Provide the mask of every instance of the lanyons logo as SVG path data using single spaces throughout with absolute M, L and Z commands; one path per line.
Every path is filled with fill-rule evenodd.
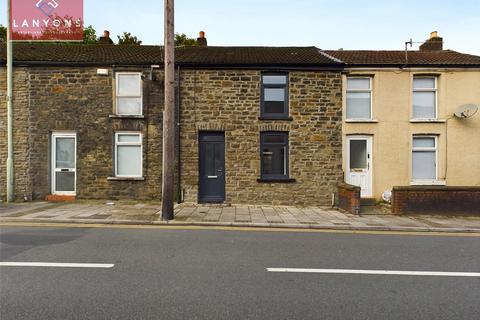
M 11 20 L 12 40 L 17 41 L 83 41 L 83 0 L 11 0 Z
M 36 7 L 43 13 L 47 16 L 48 16 L 52 15 L 54 10 L 59 6 L 58 2 L 55 0 L 51 0 L 49 1 L 45 0 L 41 0 L 36 3 Z

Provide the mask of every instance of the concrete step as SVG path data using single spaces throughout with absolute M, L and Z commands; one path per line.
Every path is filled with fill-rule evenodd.
M 375 206 L 377 204 L 377 200 L 374 198 L 361 198 L 360 203 L 361 206 Z

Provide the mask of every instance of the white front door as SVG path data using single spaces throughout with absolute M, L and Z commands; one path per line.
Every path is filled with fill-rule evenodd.
M 76 195 L 76 133 L 52 133 L 52 194 L 63 195 Z
M 361 197 L 372 197 L 372 137 L 368 136 L 347 136 L 347 146 L 346 181 L 347 183 L 361 187 Z

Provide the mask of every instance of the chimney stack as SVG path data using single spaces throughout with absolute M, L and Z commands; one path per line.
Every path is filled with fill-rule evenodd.
M 430 38 L 424 43 L 420 46 L 420 51 L 439 51 L 443 50 L 443 38 L 439 37 L 437 31 L 434 31 L 430 33 Z
M 104 30 L 103 37 L 102 35 L 99 39 L 99 44 L 114 44 L 110 37 L 110 32 L 108 30 Z
M 207 46 L 207 40 L 205 36 L 205 32 L 204 31 L 200 31 L 199 33 L 199 37 L 197 39 L 197 45 L 200 46 Z

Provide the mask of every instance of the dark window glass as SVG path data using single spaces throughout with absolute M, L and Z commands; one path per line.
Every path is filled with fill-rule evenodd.
M 264 74 L 262 77 L 262 89 L 261 114 L 263 118 L 279 119 L 288 118 L 288 75 L 284 74 Z
M 265 179 L 288 179 L 288 133 L 284 132 L 263 132 L 261 135 L 261 177 Z

